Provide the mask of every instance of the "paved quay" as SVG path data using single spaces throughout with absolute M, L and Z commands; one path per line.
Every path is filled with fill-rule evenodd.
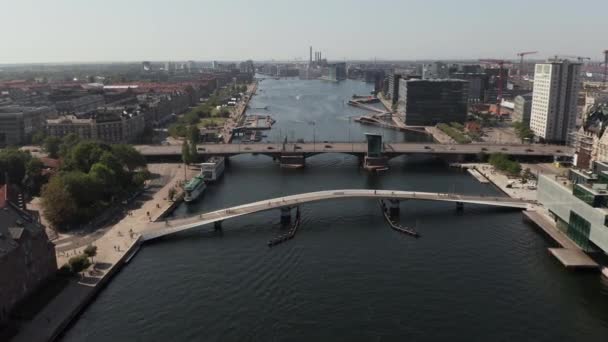
M 554 241 L 562 247 L 558 248 L 548 248 L 548 250 L 563 266 L 569 269 L 596 269 L 600 266 L 592 259 L 575 243 L 563 232 L 558 228 L 547 210 L 543 207 L 539 205 L 535 205 L 524 211 L 523 212 L 524 217 L 541 229 Z M 530 201 L 536 201 L 536 182 L 532 182 L 522 183 L 520 178 L 510 178 L 490 165 L 483 163 L 469 163 L 460 165 L 469 169 L 473 169 L 477 171 L 510 197 Z M 562 171 L 547 164 L 523 164 L 522 168 L 530 168 L 533 173 L 549 173 L 554 174 Z M 508 183 L 512 184 L 510 188 L 506 187 Z
M 69 258 L 82 253 L 83 249 L 89 244 L 97 245 L 97 254 L 94 258 L 95 268 L 91 267 L 82 277 L 73 279 L 60 293 L 31 320 L 21 325 L 19 333 L 12 341 L 27 342 L 50 341 L 57 337 L 66 327 L 86 306 L 122 265 L 139 247 L 140 234 L 145 231 L 153 217 L 161 214 L 172 202 L 168 200 L 168 191 L 184 181 L 184 166 L 177 164 L 151 164 L 147 167 L 156 178 L 151 181 L 147 190 L 138 197 L 147 199 L 136 200 L 136 207 L 130 209 L 131 214 L 124 217 L 116 224 L 101 228 L 102 234 L 95 232 L 87 234 L 63 234 L 54 242 L 62 247 L 57 247 L 57 260 L 59 267 L 67 262 Z M 198 172 L 195 168 L 188 168 L 186 176 L 189 177 Z
M 473 169 L 487 179 L 504 193 L 510 196 L 508 197 L 521 199 L 529 201 L 536 201 L 536 189 L 535 191 L 536 181 L 529 181 L 526 183 L 522 183 L 520 178 L 510 178 L 487 163 L 463 163 L 465 164 L 459 164 L 462 168 Z M 506 187 L 511 182 L 511 188 Z

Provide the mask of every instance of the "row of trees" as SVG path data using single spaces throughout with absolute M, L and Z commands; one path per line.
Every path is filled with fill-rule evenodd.
M 500 153 L 491 154 L 489 159 L 489 163 L 497 169 L 507 173 L 512 176 L 516 176 L 520 175 L 521 171 L 521 166 L 519 162 L 510 159 L 507 155 Z
M 97 215 L 106 208 L 126 197 L 139 188 L 149 176 L 143 156 L 131 146 L 122 144 L 110 145 L 98 142 L 88 141 L 81 141 L 75 136 L 65 136 L 59 144 L 58 154 L 62 159 L 62 164 L 60 172 L 52 177 L 47 184 L 43 186 L 41 193 L 42 203 L 45 216 L 56 229 L 65 230 L 77 224 L 85 222 Z
M 513 123 L 513 125 L 516 135 L 520 138 L 522 142 L 526 139 L 531 139 L 534 137 L 534 133 L 528 126 L 521 122 L 517 121 Z
M 224 107 L 217 109 L 226 99 L 234 96 L 247 90 L 247 85 L 231 85 L 222 89 L 218 89 L 206 100 L 204 104 L 198 106 L 192 109 L 179 118 L 177 122 L 169 126 L 168 130 L 170 135 L 175 138 L 180 137 L 186 137 L 193 126 L 197 127 L 201 120 L 204 120 L 204 125 L 209 126 L 214 126 L 223 118 L 228 118 L 230 115 L 230 110 Z
M 93 258 L 97 255 L 97 247 L 93 245 L 88 245 L 83 251 L 83 253 L 77 256 L 75 256 L 69 259 L 67 264 L 62 265 L 59 270 L 59 274 L 67 276 L 74 274 L 79 273 L 87 269 L 92 263 Z
M 457 127 L 452 126 L 444 123 L 439 123 L 436 127 L 445 133 L 458 143 L 462 144 L 466 144 L 471 142 L 471 139 L 467 136 Z M 463 125 L 457 123 L 452 123 L 455 124 L 460 125 L 461 128 L 462 126 Z

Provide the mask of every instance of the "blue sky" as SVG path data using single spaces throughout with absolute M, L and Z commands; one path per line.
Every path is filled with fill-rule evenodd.
M 437 59 L 460 58 L 514 58 L 517 51 L 538 50 L 540 58 L 556 54 L 589 56 L 597 60 L 602 59 L 601 51 L 608 49 L 608 30 L 607 26 L 608 0 L 567 1 L 563 0 L 513 0 L 509 1 L 477 0 L 299 0 L 214 0 L 0 0 L 0 63 L 89 61 L 192 60 L 290 59 L 299 58 L 308 59 L 308 45 L 324 52 L 329 59 Z

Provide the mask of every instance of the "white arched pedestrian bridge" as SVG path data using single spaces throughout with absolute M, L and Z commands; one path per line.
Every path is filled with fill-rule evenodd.
M 532 203 L 527 201 L 505 197 L 463 195 L 456 194 L 391 190 L 345 189 L 343 190 L 332 190 L 311 192 L 264 200 L 214 211 L 196 216 L 152 223 L 146 232 L 142 233 L 142 241 L 148 241 L 175 233 L 190 230 L 208 224 L 217 222 L 236 217 L 274 209 L 295 207 L 307 203 L 329 200 L 352 198 L 370 198 L 400 200 L 419 200 L 464 203 L 522 209 L 527 209 Z

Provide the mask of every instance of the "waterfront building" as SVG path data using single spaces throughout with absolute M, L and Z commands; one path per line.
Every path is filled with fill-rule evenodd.
M 568 235 L 571 239 L 585 251 L 590 252 L 599 252 L 608 253 L 608 165 L 596 161 L 594 168 L 597 173 L 586 172 L 577 170 L 570 170 L 569 179 L 557 178 L 553 175 L 539 175 L 537 197 L 539 202 L 548 209 L 558 228 Z
M 568 135 L 574 131 L 576 122 L 578 93 L 580 85 L 580 63 L 574 63 L 567 60 L 553 60 L 547 63 L 536 64 L 534 80 L 530 127 L 536 136 L 543 141 L 558 143 L 567 143 Z
M 521 95 L 516 96 L 514 100 L 514 106 L 512 118 L 512 122 L 522 122 L 525 126 L 529 127 L 530 123 L 530 119 L 532 102 L 532 92 L 527 94 Z
M 39 287 L 42 283 L 56 272 L 57 267 L 54 244 L 50 242 L 36 215 L 21 208 L 9 199 L 9 185 L 2 185 L 0 190 L 0 327 L 8 318 L 10 313 L 19 302 Z
M 429 79 L 447 79 L 449 76 L 449 68 L 447 64 L 438 61 L 431 64 L 427 64 L 423 65 L 422 70 L 422 79 L 426 80 Z
M 44 131 L 45 122 L 48 118 L 53 117 L 56 113 L 55 109 L 49 106 L 33 107 L 29 107 L 17 105 L 8 105 L 6 106 L 0 106 L 0 147 L 15 145 L 20 145 L 28 143 L 35 132 Z
M 338 81 L 345 80 L 347 75 L 346 72 L 346 63 L 342 62 L 340 63 L 336 63 L 328 65 L 328 79 L 334 81 Z
M 397 73 L 392 73 L 394 74 L 388 76 L 388 90 L 386 93 L 386 98 L 391 100 L 392 104 L 393 104 L 397 103 L 399 96 L 399 84 L 400 80 L 402 77 L 402 75 Z
M 241 62 L 239 65 L 239 71 L 242 73 L 249 73 L 251 74 L 255 73 L 255 68 L 254 64 L 252 60 L 246 60 L 248 61 Z
M 467 115 L 468 89 L 468 82 L 463 80 L 438 80 L 401 79 L 399 85 L 399 91 L 398 112 L 403 115 L 405 124 L 413 126 L 433 126 L 439 123 L 449 123 L 454 122 L 465 123 Z
M 469 103 L 479 103 L 484 99 L 484 95 L 486 90 L 487 80 L 487 75 L 484 73 L 455 72 L 451 74 L 451 78 L 465 80 L 469 82 Z
M 47 135 L 62 138 L 60 137 L 73 133 L 86 140 L 96 140 L 108 143 L 123 143 L 135 141 L 141 136 L 145 127 L 145 115 L 138 110 L 130 111 L 119 109 L 108 109 L 90 113 L 85 117 L 77 117 L 73 115 L 67 115 L 54 119 L 47 120 Z

